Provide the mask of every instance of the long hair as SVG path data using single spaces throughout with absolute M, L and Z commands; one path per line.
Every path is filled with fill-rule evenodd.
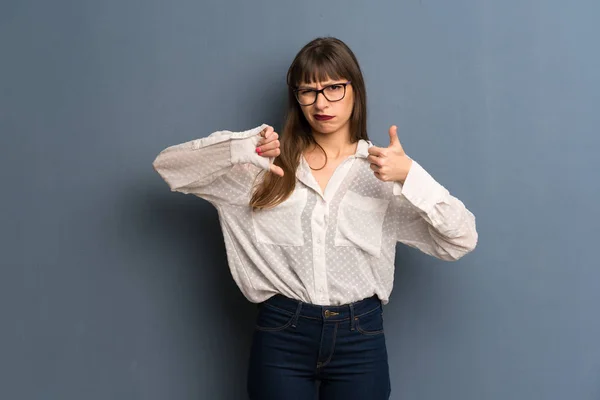
M 302 154 L 311 144 L 319 146 L 312 134 L 312 130 L 301 109 L 295 97 L 294 91 L 300 83 L 313 83 L 319 81 L 345 79 L 350 79 L 354 95 L 353 110 L 350 119 L 351 142 L 355 143 L 361 139 L 368 140 L 367 129 L 366 91 L 363 76 L 358 62 L 354 54 L 346 44 L 338 39 L 330 37 L 314 39 L 303 47 L 295 57 L 287 73 L 288 101 L 286 116 L 284 126 L 280 136 L 280 155 L 275 159 L 274 164 L 282 168 L 285 176 L 280 177 L 269 171 L 261 172 L 262 180 L 256 185 L 249 205 L 254 209 L 259 209 L 275 207 L 289 197 L 295 188 L 296 180 L 296 172 Z

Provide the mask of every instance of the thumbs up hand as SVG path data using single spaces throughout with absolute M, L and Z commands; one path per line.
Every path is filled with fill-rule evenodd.
M 368 149 L 369 154 L 368 159 L 371 164 L 370 166 L 376 177 L 382 181 L 395 181 L 404 183 L 413 161 L 406 155 L 397 135 L 397 127 L 394 125 L 389 128 L 390 143 L 388 147 L 384 148 L 373 146 Z

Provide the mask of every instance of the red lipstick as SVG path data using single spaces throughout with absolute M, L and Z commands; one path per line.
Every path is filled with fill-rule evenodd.
M 326 121 L 331 119 L 335 117 L 327 115 L 322 115 L 316 114 L 318 115 L 314 115 L 315 119 L 321 121 Z

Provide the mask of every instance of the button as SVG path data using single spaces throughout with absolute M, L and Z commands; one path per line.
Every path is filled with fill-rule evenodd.
M 317 243 L 320 244 L 321 243 L 321 239 L 319 238 L 317 238 Z

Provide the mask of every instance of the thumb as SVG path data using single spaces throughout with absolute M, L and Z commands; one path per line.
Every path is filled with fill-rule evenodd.
M 397 132 L 397 128 L 394 124 L 393 126 L 391 126 L 389 130 L 390 142 L 390 147 L 395 145 L 400 144 L 399 137 L 398 139 Z
M 284 175 L 284 172 L 282 168 L 276 165 L 272 164 L 270 166 L 270 171 L 275 174 L 281 177 L 285 176 Z

